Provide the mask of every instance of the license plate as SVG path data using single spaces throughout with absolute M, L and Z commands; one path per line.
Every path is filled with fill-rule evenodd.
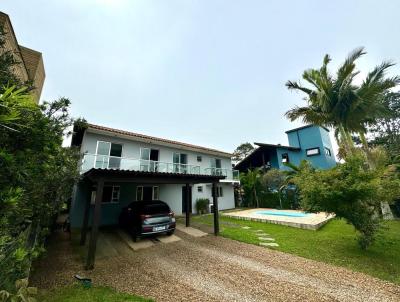
M 166 229 L 166 226 L 161 226 L 157 227 L 153 227 L 153 231 L 156 232 L 157 231 L 161 231 Z

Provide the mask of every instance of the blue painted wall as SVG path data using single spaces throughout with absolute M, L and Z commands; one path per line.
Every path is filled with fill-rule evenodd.
M 301 148 L 301 150 L 297 151 L 278 147 L 276 150 L 279 169 L 286 170 L 291 170 L 287 167 L 282 163 L 282 154 L 287 153 L 289 156 L 289 161 L 298 166 L 302 160 L 308 160 L 315 168 L 322 169 L 327 169 L 335 166 L 336 162 L 328 131 L 322 127 L 316 126 L 311 126 L 287 133 L 289 144 L 289 146 L 294 147 Z M 308 156 L 307 157 L 306 150 L 312 148 L 320 148 L 320 155 Z M 325 148 L 330 149 L 330 156 L 325 153 Z
M 120 186 L 120 201 L 117 203 L 102 203 L 101 220 L 101 225 L 114 225 L 118 224 L 118 218 L 122 208 L 127 206 L 131 202 L 135 200 L 136 186 L 129 184 L 122 183 L 120 184 L 113 184 Z M 70 215 L 70 222 L 72 228 L 79 228 L 82 226 L 84 217 L 85 203 L 88 198 L 90 198 L 91 190 L 91 186 L 86 183 L 80 182 L 76 185 L 74 199 L 71 206 Z M 94 207 L 94 205 L 91 205 L 89 221 L 89 227 L 92 223 L 92 218 Z

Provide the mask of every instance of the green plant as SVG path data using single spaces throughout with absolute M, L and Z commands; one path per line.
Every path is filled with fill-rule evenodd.
M 258 169 L 249 170 L 245 173 L 241 173 L 240 176 L 241 185 L 243 189 L 244 192 L 244 196 L 245 206 L 254 206 L 259 207 L 259 195 L 262 189 L 261 176 L 261 171 Z
M 395 64 L 388 62 L 384 62 L 376 67 L 368 73 L 361 85 L 357 85 L 354 81 L 355 76 L 360 73 L 356 69 L 356 61 L 366 53 L 363 48 L 358 48 L 349 54 L 345 61 L 338 69 L 335 76 L 328 71 L 328 65 L 331 60 L 330 55 L 325 55 L 321 69 L 309 69 L 303 72 L 302 78 L 307 82 L 308 86 L 303 86 L 299 83 L 290 81 L 286 82 L 287 89 L 299 91 L 306 94 L 307 107 L 296 107 L 288 111 L 286 115 L 289 119 L 293 121 L 300 118 L 306 123 L 310 123 L 334 128 L 336 137 L 341 148 L 339 154 L 343 157 L 352 153 L 354 145 L 351 135 L 353 133 L 358 133 L 359 138 L 363 145 L 365 150 L 369 149 L 365 136 L 367 129 L 367 125 L 375 124 L 379 119 L 389 114 L 388 107 L 383 103 L 384 96 L 392 88 L 398 85 L 400 81 L 400 77 L 385 77 L 385 72 Z
M 15 288 L 16 292 L 14 293 L 9 293 L 9 292 L 5 290 L 1 290 L 0 293 L 0 302 L 34 302 L 37 300 L 33 297 L 37 295 L 37 289 L 34 287 L 29 287 L 28 283 L 28 279 L 20 279 L 15 282 Z
M 395 175 L 383 165 L 373 170 L 369 168 L 365 154 L 361 152 L 348 157 L 346 162 L 328 170 L 315 170 L 309 165 L 303 165 L 292 179 L 293 183 L 297 185 L 299 189 L 301 202 L 301 206 L 304 210 L 312 212 L 318 212 L 323 211 L 336 214 L 337 217 L 344 218 L 348 223 L 352 224 L 359 234 L 358 241 L 361 248 L 365 249 L 374 241 L 381 222 L 378 213 L 380 209 L 380 202 L 392 199 L 400 194 L 400 183 L 397 176 Z
M 199 214 L 203 214 L 208 213 L 208 207 L 210 203 L 210 200 L 207 198 L 198 198 L 196 201 L 196 212 Z

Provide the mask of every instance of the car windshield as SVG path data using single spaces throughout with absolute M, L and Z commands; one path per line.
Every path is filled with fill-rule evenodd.
M 146 214 L 151 214 L 166 213 L 170 211 L 169 208 L 166 204 L 145 204 L 143 208 L 143 213 Z

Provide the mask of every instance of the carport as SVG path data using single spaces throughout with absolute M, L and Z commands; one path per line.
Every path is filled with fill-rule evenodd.
M 205 183 L 212 184 L 212 193 L 214 213 L 214 233 L 217 237 L 219 231 L 218 200 L 217 191 L 217 185 L 221 179 L 225 179 L 225 176 L 172 173 L 139 171 L 121 170 L 103 169 L 93 168 L 83 174 L 83 181 L 87 181 L 96 186 L 96 195 L 94 207 L 93 220 L 90 235 L 88 252 L 86 262 L 86 269 L 93 269 L 95 260 L 96 248 L 98 237 L 101 215 L 101 202 L 103 195 L 103 188 L 106 183 L 112 183 L 153 184 L 184 184 L 186 189 L 186 207 L 188 210 L 190 200 L 189 196 L 190 192 L 190 185 Z M 89 217 L 91 202 L 89 195 L 85 206 L 85 210 L 81 234 L 80 244 L 84 245 L 86 241 L 86 237 L 89 226 Z M 186 227 L 190 227 L 190 211 L 186 211 L 185 221 Z

